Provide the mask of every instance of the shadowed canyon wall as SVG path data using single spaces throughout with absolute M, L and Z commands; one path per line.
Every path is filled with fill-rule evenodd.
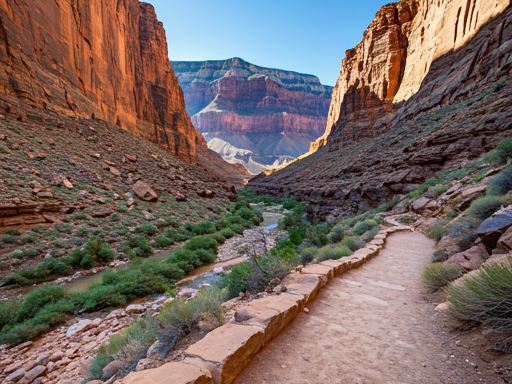
M 407 193 L 439 171 L 475 158 L 494 147 L 501 139 L 512 134 L 512 100 L 510 91 L 512 58 L 512 13 L 509 0 L 455 0 L 451 1 L 406 0 L 382 7 L 364 34 L 363 41 L 354 49 L 347 51 L 333 95 L 325 134 L 312 147 L 308 156 L 271 175 L 260 175 L 250 183 L 252 187 L 263 192 L 289 196 L 308 201 L 310 216 L 317 218 L 358 212 L 376 206 L 398 194 Z
M 254 173 L 258 173 L 267 168 L 279 167 L 308 151 L 310 142 L 316 139 L 324 132 L 331 95 L 332 88 L 322 85 L 316 77 L 288 71 L 260 67 L 236 58 L 223 61 L 185 62 L 172 62 L 173 68 L 184 91 L 187 110 L 195 127 L 207 138 L 209 147 L 222 155 L 227 161 L 243 164 Z
M 0 0 L 0 97 L 3 103 L 22 110 L 24 102 L 50 112 L 83 118 L 97 118 L 119 126 L 131 133 L 154 142 L 188 162 L 196 163 L 196 146 L 206 148 L 206 142 L 194 128 L 186 112 L 183 94 L 169 61 L 165 33 L 162 25 L 157 19 L 152 5 L 133 0 Z

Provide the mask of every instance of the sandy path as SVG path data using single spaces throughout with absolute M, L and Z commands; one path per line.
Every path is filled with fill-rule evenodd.
M 383 383 L 389 384 L 480 383 L 498 383 L 495 378 L 486 379 L 468 355 L 468 351 L 461 351 L 452 345 L 455 341 L 442 326 L 442 320 L 421 292 L 421 274 L 424 267 L 431 259 L 434 243 L 420 233 L 396 233 L 388 238 L 386 248 L 375 258 L 361 268 L 350 271 L 331 281 L 311 306 L 309 314 L 301 313 L 291 326 L 255 358 L 237 379 L 236 384 L 305 383 L 315 384 L 342 383 L 356 384 Z

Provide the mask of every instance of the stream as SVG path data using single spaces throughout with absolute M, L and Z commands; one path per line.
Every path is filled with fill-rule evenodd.
M 214 284 L 222 281 L 222 277 L 212 272 L 216 268 L 222 268 L 225 270 L 229 269 L 238 264 L 246 261 L 246 257 L 239 257 L 228 261 L 224 261 L 201 266 L 190 273 L 183 279 L 176 283 L 177 286 L 184 288 L 191 288 L 198 289 L 204 284 Z M 103 271 L 97 273 L 77 278 L 61 286 L 66 292 L 73 293 L 81 292 L 86 290 L 93 285 L 102 282 Z M 282 213 L 264 211 L 262 212 L 264 220 L 261 225 L 265 230 L 270 231 L 277 229 L 278 221 L 285 217 Z M 174 247 L 168 250 L 162 251 L 151 256 L 147 259 L 157 262 L 162 261 L 170 257 L 177 247 Z M 127 268 L 125 266 L 118 268 Z

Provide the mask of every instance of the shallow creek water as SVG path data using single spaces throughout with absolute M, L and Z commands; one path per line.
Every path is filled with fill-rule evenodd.
M 214 269 L 220 267 L 226 270 L 246 260 L 244 256 L 227 261 L 214 263 L 197 268 L 176 284 L 177 286 L 197 289 L 206 283 L 212 284 L 222 281 L 221 277 L 213 273 Z M 84 291 L 93 285 L 101 282 L 103 273 L 98 271 L 98 273 L 78 278 L 62 286 L 66 292 L 80 292 Z M 261 226 L 267 230 L 273 230 L 277 229 L 278 221 L 285 217 L 280 213 L 262 211 L 264 220 Z M 149 257 L 149 260 L 157 262 L 162 261 L 170 257 L 176 247 L 160 252 Z

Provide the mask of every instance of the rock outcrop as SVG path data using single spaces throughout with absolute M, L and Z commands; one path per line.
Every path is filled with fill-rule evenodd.
M 510 95 L 512 52 L 512 11 L 507 0 L 456 0 L 452 1 L 404 0 L 383 7 L 365 33 L 361 44 L 348 52 L 343 62 L 340 77 L 334 91 L 325 135 L 312 145 L 310 154 L 280 171 L 254 178 L 249 185 L 262 192 L 291 197 L 309 202 L 308 214 L 315 218 L 356 213 L 379 205 L 396 195 L 408 193 L 439 171 L 455 167 L 492 149 L 511 132 L 512 99 Z
M 243 164 L 254 173 L 258 173 L 265 169 L 279 167 L 307 152 L 310 142 L 319 137 L 324 131 L 331 96 L 332 88 L 322 85 L 316 77 L 288 71 L 260 67 L 236 58 L 223 61 L 187 62 L 172 62 L 173 68 L 184 91 L 187 110 L 195 127 L 207 138 L 209 147 L 219 153 L 229 162 Z
M 23 118 L 25 104 L 62 115 L 91 119 L 101 119 L 113 125 L 117 125 L 134 134 L 154 142 L 188 162 L 196 163 L 196 147 L 206 147 L 206 142 L 194 128 L 186 112 L 183 94 L 169 62 L 165 32 L 157 18 L 152 5 L 133 0 L 117 1 L 113 0 L 67 1 L 41 0 L 0 1 L 0 99 L 7 110 L 19 109 L 18 113 Z

